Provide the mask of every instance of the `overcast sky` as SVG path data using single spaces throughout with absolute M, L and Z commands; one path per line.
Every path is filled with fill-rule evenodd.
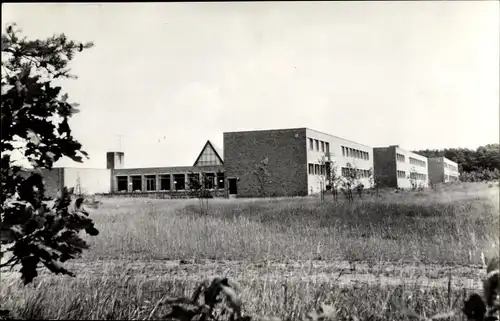
M 191 165 L 208 138 L 222 148 L 223 131 L 301 127 L 307 127 L 373 146 L 397 144 L 406 149 L 461 147 L 474 148 L 499 141 L 499 1 L 349 2 L 277 2 L 49 4 L 2 4 L 2 24 L 15 21 L 28 38 L 48 37 L 55 33 L 64 33 L 73 40 L 94 42 L 94 47 L 77 55 L 71 66 L 78 79 L 65 81 L 64 88 L 81 109 L 71 122 L 74 133 L 92 157 L 82 166 L 66 160 L 58 163 L 62 166 L 105 167 L 105 152 L 119 149 L 120 134 L 127 167 Z

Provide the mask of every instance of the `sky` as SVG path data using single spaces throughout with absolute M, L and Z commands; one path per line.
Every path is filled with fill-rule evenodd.
M 407 150 L 461 147 L 472 148 L 499 141 L 499 80 L 500 68 L 499 1 L 491 1 L 333 2 L 274 2 L 120 3 L 2 4 L 2 28 L 14 21 L 28 38 L 45 38 L 62 32 L 72 40 L 94 43 L 94 47 L 76 55 L 70 66 L 79 79 L 64 81 L 63 86 L 71 101 L 79 103 L 81 112 L 70 121 L 74 135 L 91 157 L 81 165 L 66 159 L 57 162 L 58 166 L 105 168 L 106 151 L 124 151 L 126 167 L 191 166 L 208 138 L 222 149 L 223 131 L 306 127 L 375 147 L 397 144 Z

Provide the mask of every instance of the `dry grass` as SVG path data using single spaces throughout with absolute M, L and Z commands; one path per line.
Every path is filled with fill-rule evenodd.
M 87 276 L 74 279 L 51 277 L 36 281 L 34 285 L 20 291 L 17 286 L 11 283 L 10 287 L 17 290 L 8 297 L 6 290 L 2 291 L 4 303 L 20 317 L 34 319 L 126 319 L 131 320 L 158 319 L 169 312 L 168 308 L 163 306 L 152 312 L 165 295 L 172 296 L 189 296 L 199 283 L 192 280 L 170 280 L 167 275 L 159 277 L 155 280 L 146 280 L 138 276 L 124 275 L 120 277 L 109 277 L 95 278 Z M 460 308 L 465 297 L 463 291 L 453 288 L 451 292 L 440 288 L 425 288 L 415 284 L 408 286 L 403 283 L 399 286 L 383 287 L 376 284 L 359 284 L 353 287 L 339 287 L 333 282 L 303 282 L 250 280 L 240 282 L 241 296 L 245 313 L 258 316 L 270 315 L 285 320 L 302 320 L 309 311 L 319 308 L 321 303 L 332 304 L 338 309 L 340 317 L 353 316 L 363 319 L 373 316 L 388 320 L 407 320 L 408 318 L 399 307 L 394 305 L 395 302 L 428 317 L 439 312 Z
M 385 261 L 420 261 L 424 263 L 457 264 L 480 264 L 480 252 L 485 246 L 498 243 L 498 188 L 490 189 L 485 185 L 470 184 L 469 190 L 455 185 L 443 191 L 420 193 L 385 194 L 383 198 L 371 197 L 351 204 L 343 201 L 334 204 L 329 198 L 323 204 L 316 198 L 300 198 L 231 200 L 219 199 L 211 201 L 209 215 L 201 215 L 197 200 L 165 200 L 119 199 L 105 200 L 103 205 L 93 215 L 98 227 L 103 232 L 98 238 L 89 238 L 93 249 L 84 255 L 85 260 L 118 258 L 155 259 L 187 259 L 248 260 L 252 262 L 266 260 L 293 260 L 314 258 L 325 260 L 342 259 L 350 261 L 367 260 L 374 262 Z
M 292 269 L 292 263 L 308 262 L 297 269 L 305 276 L 313 274 L 312 262 L 336 262 L 342 260 L 353 262 L 363 261 L 373 269 L 387 262 L 402 267 L 404 261 L 427 265 L 431 263 L 450 266 L 480 264 L 480 250 L 499 247 L 498 187 L 489 188 L 487 183 L 454 185 L 417 193 L 400 193 L 384 192 L 382 197 L 370 196 L 351 204 L 341 201 L 335 204 L 329 199 L 322 204 L 317 198 L 291 198 L 248 200 L 210 200 L 210 213 L 202 215 L 195 200 L 103 199 L 100 207 L 92 213 L 101 235 L 88 239 L 92 247 L 81 257 L 78 278 L 42 276 L 33 285 L 23 289 L 18 281 L 4 279 L 0 283 L 0 304 L 21 318 L 70 319 L 157 319 L 166 314 L 166 308 L 157 304 L 163 296 L 189 296 L 199 283 L 199 277 L 227 274 L 230 278 L 237 275 L 232 268 L 204 268 L 204 264 L 192 265 L 188 273 L 178 275 L 176 270 L 182 270 L 182 266 L 146 272 L 148 265 L 160 266 L 171 260 L 186 260 L 193 262 L 204 259 L 232 261 L 242 261 L 240 268 L 252 264 L 267 272 L 238 275 L 245 313 L 276 316 L 284 320 L 299 320 L 322 303 L 334 304 L 340 316 L 354 316 L 364 319 L 370 317 L 388 320 L 405 320 L 409 318 L 400 308 L 395 308 L 391 302 L 398 301 L 421 315 L 429 315 L 460 307 L 465 296 L 459 287 L 423 287 L 414 275 L 393 272 L 400 282 L 398 286 L 380 284 L 377 280 L 347 287 L 331 275 L 340 274 L 337 269 L 324 278 L 292 278 L 285 272 Z M 127 269 L 118 259 L 140 262 L 143 269 Z M 98 273 L 85 268 L 96 264 L 97 259 L 108 268 L 99 267 Z M 270 261 L 284 265 L 279 269 L 270 270 Z

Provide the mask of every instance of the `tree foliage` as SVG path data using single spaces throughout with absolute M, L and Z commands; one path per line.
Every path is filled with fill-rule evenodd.
M 358 187 L 360 177 L 359 172 L 355 165 L 350 164 L 349 161 L 346 165 L 346 168 L 344 173 L 342 173 L 341 187 L 346 196 L 349 201 L 353 201 L 352 191 Z
M 268 169 L 269 159 L 266 157 L 259 162 L 254 165 L 253 175 L 257 178 L 259 191 L 260 196 L 266 196 L 266 185 L 270 176 L 269 170 Z
M 44 40 L 27 40 L 14 24 L 8 26 L 2 34 L 1 127 L 1 212 L 0 235 L 1 246 L 0 257 L 10 256 L 2 265 L 12 267 L 21 264 L 20 271 L 25 284 L 30 283 L 36 275 L 40 262 L 54 273 L 73 274 L 60 264 L 74 257 L 88 247 L 85 241 L 80 238 L 79 231 L 84 230 L 91 235 L 99 234 L 92 221 L 82 206 L 83 198 L 72 199 L 71 191 L 64 189 L 56 200 L 49 200 L 45 195 L 44 184 L 40 169 L 52 169 L 54 162 L 65 156 L 80 163 L 87 155 L 79 142 L 72 136 L 68 118 L 77 112 L 77 104 L 71 104 L 60 86 L 53 86 L 54 80 L 75 77 L 69 73 L 68 65 L 76 53 L 91 47 L 92 43 L 84 44 L 68 40 L 64 34 L 56 35 Z M 18 163 L 19 157 L 23 160 L 28 161 L 33 169 L 27 170 Z

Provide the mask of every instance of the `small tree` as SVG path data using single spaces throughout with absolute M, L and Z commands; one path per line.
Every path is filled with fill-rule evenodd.
M 266 196 L 266 185 L 268 178 L 270 174 L 268 170 L 268 163 L 269 161 L 267 157 L 263 159 L 259 162 L 260 163 L 255 164 L 255 169 L 253 170 L 253 174 L 255 175 L 258 181 L 259 185 L 259 192 L 261 196 Z
M 410 175 L 407 177 L 410 181 L 411 189 L 412 191 L 416 191 L 418 187 L 417 177 L 417 173 L 414 167 L 412 167 L 410 171 Z
M 341 181 L 341 185 L 348 200 L 349 201 L 353 201 L 352 190 L 358 186 L 359 182 L 359 174 L 357 168 L 352 165 L 349 161 L 346 165 L 346 169 L 345 170 L 342 174 L 343 178 Z
M 192 171 L 188 174 L 189 179 L 188 183 L 189 193 L 190 197 L 198 198 L 200 207 L 200 211 L 202 215 L 208 214 L 209 210 L 209 204 L 208 200 L 213 197 L 213 196 L 209 188 L 208 189 L 206 184 L 209 179 L 206 174 L 202 172 L 201 175 L 197 175 Z
M 325 171 L 326 175 L 324 181 L 328 184 L 330 189 L 332 193 L 333 200 L 337 202 L 338 194 L 338 188 L 340 185 L 342 178 L 338 173 L 338 169 L 335 161 L 329 160 L 323 155 L 319 160 L 320 165 L 325 165 Z M 334 155 L 330 154 L 330 158 Z
M 21 265 L 21 276 L 25 284 L 29 283 L 38 275 L 37 271 L 40 263 L 54 273 L 74 275 L 60 264 L 81 253 L 88 245 L 79 235 L 80 230 L 84 230 L 91 235 L 99 234 L 87 212 L 82 208 L 83 198 L 78 196 L 74 201 L 68 188 L 64 188 L 57 199 L 51 201 L 46 197 L 43 179 L 40 173 L 41 168 L 51 169 L 56 161 L 65 156 L 77 162 L 82 162 L 82 157 L 87 157 L 80 143 L 72 137 L 68 119 L 77 112 L 77 104 L 69 103 L 67 94 L 62 94 L 62 87 L 52 85 L 53 80 L 75 77 L 69 74 L 68 64 L 76 53 L 91 47 L 92 43 L 84 44 L 71 41 L 62 34 L 43 40 L 27 40 L 13 24 L 7 27 L 2 36 L 1 122 L 1 192 L 0 257 L 9 254 L 10 258 L 0 267 Z M 13 156 L 14 151 L 32 166 L 31 170 L 24 169 Z
M 377 197 L 379 195 L 380 179 L 379 175 L 374 172 L 373 168 L 371 168 L 370 167 L 368 176 L 370 187 L 371 189 L 375 189 Z

